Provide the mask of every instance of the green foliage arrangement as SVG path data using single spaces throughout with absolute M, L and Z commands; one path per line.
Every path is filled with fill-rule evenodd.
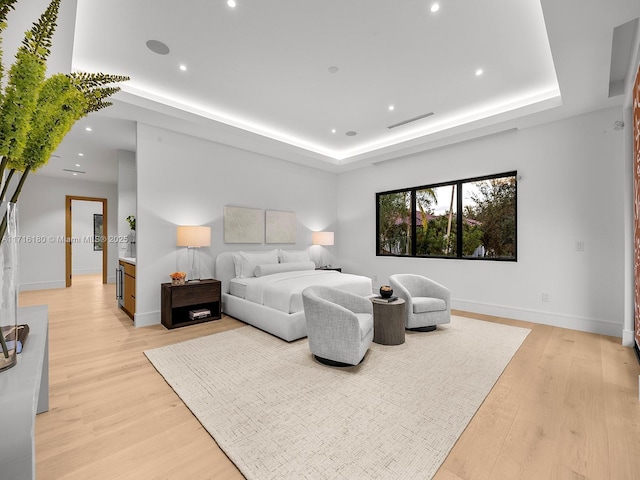
M 61 0 L 52 0 L 48 7 L 31 29 L 27 31 L 8 74 L 4 90 L 0 92 L 0 173 L 2 177 L 2 187 L 0 191 L 0 201 L 5 200 L 14 175 L 20 175 L 10 201 L 17 202 L 28 173 L 44 166 L 76 121 L 90 113 L 112 105 L 106 99 L 118 91 L 120 87 L 108 85 L 128 80 L 128 77 L 101 73 L 81 73 L 57 74 L 45 79 L 47 59 L 49 55 Z M 0 35 L 6 28 L 8 14 L 18 0 L 0 0 Z M 3 222 L 0 226 L 0 240 L 4 237 L 7 225 Z M 0 68 L 0 76 L 5 73 L 3 64 Z
M 130 229 L 135 231 L 136 227 L 136 220 L 135 216 L 131 215 L 127 217 L 126 220 L 128 222 Z
M 46 79 L 46 64 L 52 44 L 61 0 L 53 0 L 25 36 L 7 73 L 2 61 L 2 50 L 0 50 L 0 79 L 5 86 L 0 91 L 0 201 L 7 199 L 16 204 L 29 173 L 44 166 L 76 121 L 90 113 L 112 105 L 106 99 L 118 91 L 119 87 L 111 85 L 128 80 L 128 77 L 101 73 L 80 73 L 56 74 Z M 7 26 L 7 16 L 18 0 L 0 0 L 0 39 Z M 0 241 L 4 238 L 7 227 L 5 216 L 0 223 Z M 2 334 L 0 340 L 4 355 L 8 357 L 7 347 Z M 15 188 L 9 198 L 9 188 Z

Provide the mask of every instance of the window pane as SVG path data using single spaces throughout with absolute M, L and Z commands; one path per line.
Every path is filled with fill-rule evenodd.
M 480 258 L 516 259 L 516 176 L 508 176 L 499 178 L 463 184 L 463 256 Z
M 410 221 L 411 203 L 411 192 L 409 190 L 401 192 L 378 195 L 378 210 L 379 214 L 378 223 L 379 232 L 378 245 L 378 255 L 411 255 L 411 225 Z
M 439 187 L 422 189 L 416 192 L 416 255 L 421 256 L 457 256 L 456 241 L 456 204 L 455 185 L 448 185 Z

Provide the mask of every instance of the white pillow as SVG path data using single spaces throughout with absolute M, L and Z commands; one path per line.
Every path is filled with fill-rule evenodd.
M 315 270 L 315 263 L 311 261 L 308 262 L 292 262 L 276 264 L 269 264 L 259 265 L 255 267 L 255 276 L 258 277 L 279 273 L 293 271 Z
M 233 254 L 234 265 L 235 267 L 236 278 L 246 278 L 255 276 L 255 269 L 257 265 L 270 264 L 278 264 L 278 252 L 276 248 L 275 250 L 264 252 L 245 252 L 241 251 Z
M 290 251 L 280 250 L 280 263 L 306 262 L 310 262 L 310 256 L 308 250 L 300 251 Z

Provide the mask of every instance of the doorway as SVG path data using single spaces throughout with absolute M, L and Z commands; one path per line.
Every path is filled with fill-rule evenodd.
M 65 271 L 66 287 L 72 286 L 73 266 L 73 247 L 75 242 L 86 244 L 85 247 L 91 247 L 95 253 L 101 252 L 102 283 L 107 284 L 108 232 L 108 218 L 107 199 L 103 198 L 76 196 L 66 195 L 65 237 L 67 240 L 65 244 Z M 93 213 L 90 219 L 91 231 L 89 235 L 84 234 L 77 238 L 73 238 L 73 227 L 74 221 L 72 207 L 72 200 L 87 202 L 99 202 L 101 205 L 101 214 Z

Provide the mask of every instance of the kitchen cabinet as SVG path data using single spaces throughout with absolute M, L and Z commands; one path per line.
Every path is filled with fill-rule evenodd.
M 122 308 L 132 320 L 134 318 L 136 307 L 136 301 L 135 297 L 136 289 L 136 268 L 135 264 L 120 260 L 120 264 L 124 272 L 123 279 L 123 286 L 122 291 L 123 299 Z

